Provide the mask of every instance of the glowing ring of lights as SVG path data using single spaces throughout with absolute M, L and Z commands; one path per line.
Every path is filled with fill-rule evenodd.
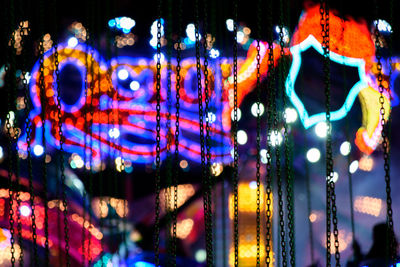
M 313 35 L 309 35 L 304 41 L 290 48 L 290 51 L 292 55 L 292 62 L 285 85 L 287 95 L 298 112 L 301 122 L 306 129 L 318 123 L 319 122 L 326 121 L 326 113 L 323 112 L 316 114 L 310 116 L 307 111 L 303 103 L 298 96 L 295 91 L 294 85 L 302 62 L 301 53 L 312 47 L 323 56 L 323 50 L 322 46 Z M 331 121 L 339 120 L 346 116 L 353 104 L 359 92 L 368 85 L 367 77 L 365 73 L 365 60 L 358 58 L 353 58 L 342 56 L 331 51 L 329 55 L 329 59 L 335 62 L 346 66 L 357 67 L 360 80 L 351 88 L 341 108 L 337 110 L 331 111 Z
M 61 97 L 60 96 L 61 102 L 61 110 L 68 112 L 73 112 L 74 110 L 82 108 L 82 107 L 85 103 L 85 78 L 86 72 L 84 64 L 79 60 L 74 58 L 65 58 L 67 59 L 61 61 L 59 64 L 59 69 L 60 73 L 61 73 L 66 65 L 73 65 L 77 70 L 78 68 L 81 78 L 81 87 L 80 94 L 79 98 L 75 101 L 75 103 L 70 105 L 70 104 L 65 103 Z M 57 98 L 57 90 L 53 90 L 54 92 L 54 97 Z M 54 71 L 53 76 L 54 82 L 56 79 L 56 74 Z
M 66 152 L 78 154 L 82 158 L 92 158 L 95 168 L 106 155 L 117 156 L 136 163 L 153 163 L 155 152 L 155 102 L 154 66 L 152 59 L 134 58 L 125 57 L 110 59 L 110 70 L 94 49 L 81 45 L 72 48 L 59 45 L 59 61 L 63 64 L 72 64 L 79 69 L 87 65 L 88 71 L 84 71 L 88 81 L 87 101 L 83 95 L 83 105 L 76 104 L 62 110 L 63 130 L 65 138 L 64 148 Z M 35 65 L 30 83 L 31 94 L 34 104 L 34 108 L 28 116 L 32 124 L 32 147 L 36 144 L 42 144 L 42 131 L 45 130 L 45 140 L 51 147 L 59 148 L 59 142 L 54 77 L 54 48 L 45 54 L 45 90 L 50 92 L 46 97 L 46 111 L 45 128 L 41 122 L 41 103 L 39 98 L 40 92 L 38 84 L 38 61 Z M 180 111 L 180 128 L 181 132 L 179 145 L 181 154 L 195 161 L 200 161 L 200 146 L 198 142 L 199 126 L 197 109 L 198 105 L 197 99 L 191 98 L 186 92 L 184 85 L 192 85 L 196 76 L 188 74 L 188 70 L 195 66 L 194 58 L 189 58 L 182 61 L 182 75 Z M 229 153 L 230 135 L 222 129 L 221 117 L 212 122 L 211 137 L 214 147 L 211 157 L 219 161 L 230 161 Z M 122 68 L 129 72 L 130 78 L 138 78 L 144 81 L 136 91 L 128 90 L 124 87 L 118 85 L 117 70 Z M 218 115 L 225 106 L 220 93 L 214 93 L 210 102 L 210 109 Z M 166 157 L 166 129 L 162 128 L 161 133 L 162 138 L 161 145 L 162 158 Z M 167 118 L 167 106 L 165 91 L 162 98 L 161 116 L 163 120 Z M 18 140 L 18 147 L 23 150 L 27 150 L 26 133 Z M 166 61 L 162 66 L 162 83 L 164 89 L 167 79 L 165 74 L 166 69 Z M 214 82 L 214 68 L 219 66 L 210 64 L 209 80 Z M 108 131 L 112 128 L 117 128 L 120 134 L 117 138 L 113 138 Z M 88 134 L 92 134 L 91 146 L 85 146 L 85 138 Z M 90 120 L 90 128 L 86 133 L 84 112 Z M 174 112 L 175 106 L 173 97 L 171 105 L 171 120 L 175 120 Z M 172 82 L 170 91 L 174 95 L 175 86 Z M 211 81 L 210 88 L 212 93 L 214 88 Z M 120 115 L 118 123 L 116 114 Z M 88 114 L 87 109 L 94 112 Z M 172 72 L 177 71 L 172 66 Z

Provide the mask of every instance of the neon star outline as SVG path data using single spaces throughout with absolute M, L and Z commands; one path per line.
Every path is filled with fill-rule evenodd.
M 319 122 L 326 121 L 326 113 L 324 112 L 318 113 L 310 116 L 307 111 L 303 103 L 298 96 L 295 91 L 294 85 L 302 62 L 301 53 L 312 47 L 323 56 L 323 50 L 322 46 L 313 35 L 310 34 L 304 41 L 290 48 L 290 50 L 292 57 L 292 63 L 285 84 L 286 94 L 298 112 L 301 121 L 306 130 Z M 346 98 L 344 103 L 340 109 L 331 112 L 331 121 L 339 120 L 345 117 L 351 108 L 359 92 L 364 88 L 368 86 L 368 81 L 365 70 L 365 61 L 360 58 L 345 57 L 334 52 L 330 51 L 329 55 L 329 59 L 339 64 L 352 67 L 357 67 L 360 80 L 352 86 Z

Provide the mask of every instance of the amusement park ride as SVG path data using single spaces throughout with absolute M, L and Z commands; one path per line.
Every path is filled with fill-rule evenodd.
M 299 130 L 309 137 L 313 129 L 323 126 L 328 136 L 326 162 L 333 167 L 321 175 L 327 179 L 327 199 L 332 217 L 332 251 L 339 263 L 341 253 L 350 243 L 338 233 L 336 212 L 335 193 L 331 137 L 336 135 L 333 124 L 347 118 L 359 101 L 361 124 L 348 140 L 348 156 L 352 142 L 357 147 L 358 165 L 383 151 L 385 158 L 385 176 L 387 197 L 388 223 L 393 227 L 389 163 L 391 113 L 399 103 L 397 92 L 400 59 L 392 55 L 383 57 L 383 50 L 390 50 L 391 25 L 384 20 L 375 20 L 370 28 L 366 21 L 340 16 L 338 11 L 317 5 L 306 4 L 295 28 L 291 30 L 281 22 L 270 32 L 276 31 L 277 38 L 249 39 L 250 29 L 232 21 L 226 24 L 236 35 L 234 41 L 237 47 L 239 31 L 246 36 L 242 49 L 247 50 L 245 58 L 237 55 L 237 48 L 233 57 L 222 57 L 217 49 L 208 43 L 206 29 L 200 31 L 198 23 L 187 27 L 187 38 L 171 39 L 167 17 L 157 19 L 152 26 L 153 39 L 149 43 L 158 50 L 154 58 L 125 55 L 113 56 L 90 39 L 90 29 L 74 23 L 75 35 L 64 42 L 54 43 L 45 51 L 42 39 L 32 69 L 14 65 L 22 42 L 29 34 L 29 24 L 22 22 L 13 32 L 8 50 L 13 51 L 1 71 L 1 87 L 8 89 L 9 106 L 5 121 L 3 142 L 9 145 L 0 174 L 3 178 L 0 197 L 0 265 L 5 260 L 24 261 L 24 246 L 30 255 L 29 260 L 37 265 L 42 260 L 53 265 L 75 264 L 100 266 L 108 263 L 137 266 L 153 266 L 176 260 L 178 235 L 196 239 L 180 229 L 196 229 L 195 218 L 199 217 L 204 224 L 207 265 L 213 266 L 213 256 L 218 266 L 259 266 L 261 261 L 295 263 L 294 219 L 295 195 L 291 188 L 301 176 L 293 150 L 297 151 Z M 314 113 L 305 99 L 314 97 L 303 87 L 301 70 L 314 71 L 304 63 L 310 51 L 324 59 L 324 75 L 327 66 L 335 64 L 355 73 L 355 84 L 346 83 L 339 93 L 344 101 L 336 107 Z M 156 211 L 151 206 L 140 222 L 127 196 L 121 197 L 90 195 L 100 182 L 92 179 L 96 175 L 112 181 L 119 180 L 150 178 L 155 180 Z M 134 242 L 140 234 L 129 221 L 154 225 L 156 249 L 150 260 L 128 261 L 137 248 Z M 257 93 L 254 115 L 257 119 L 257 126 L 239 134 L 238 125 L 240 107 Z M 120 38 L 132 38 L 131 31 L 135 24 L 129 17 L 118 17 L 108 22 L 111 28 L 123 31 Z M 201 198 L 202 191 L 204 201 L 195 212 L 188 208 L 186 219 L 178 214 L 191 204 L 186 201 L 194 196 Z M 113 231 L 121 237 L 125 256 L 115 259 L 121 248 L 112 248 Z M 238 151 L 238 143 L 244 145 L 252 133 L 257 136 L 244 157 Z M 220 254 L 221 245 L 215 234 L 234 235 Z M 244 160 L 253 149 L 256 155 L 251 157 L 253 175 L 247 174 Z M 272 235 L 271 227 L 276 217 L 281 235 L 265 240 L 264 236 Z M 181 57 L 183 45 L 196 48 L 196 56 Z M 190 184 L 190 176 L 201 171 L 202 186 Z M 329 95 L 330 80 L 325 76 L 327 82 L 315 94 Z M 160 216 L 164 218 L 174 231 L 160 231 Z M 151 174 L 134 176 L 135 170 L 144 167 Z M 185 182 L 179 181 L 179 168 L 187 171 Z M 126 193 L 129 182 L 114 192 L 119 195 Z M 320 152 L 309 157 L 310 149 L 307 157 L 311 163 L 319 160 Z M 287 186 L 286 201 L 282 197 L 282 178 Z M 235 176 L 254 176 L 251 183 Z M 277 179 L 277 188 L 271 189 L 272 178 Z M 301 122 L 291 126 L 291 116 Z M 161 244 L 165 249 L 160 251 L 160 235 L 166 238 Z M 176 45 L 164 45 L 161 57 L 162 40 Z M 114 220 L 104 221 L 114 211 Z M 232 192 L 224 192 L 227 185 L 232 187 Z M 188 164 L 202 168 L 194 167 L 191 175 Z M 286 229 L 283 213 L 288 215 Z M 265 183 L 259 181 L 261 176 L 267 177 Z M 193 263 L 178 263 L 178 267 Z M 43 171 L 36 164 L 44 164 Z M 46 254 L 38 261 L 38 254 Z M 242 121 L 251 121 L 242 115 Z M 75 193 L 79 200 L 72 200 Z M 223 178 L 217 178 L 224 171 Z

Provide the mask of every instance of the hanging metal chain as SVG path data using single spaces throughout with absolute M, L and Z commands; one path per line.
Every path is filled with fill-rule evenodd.
M 233 128 L 232 126 L 234 149 L 234 153 L 233 184 L 234 212 L 234 266 L 238 267 L 239 255 L 239 221 L 238 198 L 239 198 L 238 194 L 239 166 L 238 167 L 239 162 L 238 141 L 237 135 L 238 129 L 238 78 L 238 49 L 237 45 L 238 21 L 238 4 L 239 0 L 235 0 L 233 13 L 234 19 L 234 28 L 233 35 L 234 33 L 233 48 L 233 70 L 234 86 L 233 90 L 234 96 L 234 107 L 233 109 L 234 113 Z
M 278 201 L 279 226 L 279 230 L 282 261 L 282 266 L 286 267 L 287 265 L 286 244 L 286 240 L 284 216 L 284 210 L 283 195 L 282 184 L 281 161 L 281 153 L 280 149 L 279 136 L 280 132 L 278 129 L 278 122 L 281 118 L 279 112 L 278 101 L 280 93 L 278 90 L 276 93 L 274 91 L 272 100 L 273 102 L 273 133 L 275 137 L 275 141 L 274 145 L 275 153 L 276 175 L 277 179 Z M 279 73 L 279 79 L 282 80 L 283 78 L 282 67 Z M 276 87 L 271 90 L 276 90 Z
M 21 21 L 19 26 L 22 39 L 21 40 L 21 47 L 23 48 L 22 55 L 22 81 L 24 93 L 25 117 L 25 129 L 26 133 L 27 153 L 28 177 L 29 182 L 33 178 L 32 167 L 31 144 L 30 145 L 31 139 L 31 126 L 30 122 L 29 115 L 31 109 L 30 102 L 30 95 L 27 78 L 26 77 L 26 63 L 27 49 L 25 48 L 26 44 L 26 36 L 28 36 L 30 31 L 29 25 L 28 23 L 27 28 L 24 27 L 24 23 L 25 22 Z M 19 229 L 18 228 L 19 236 L 19 240 L 20 238 L 19 244 L 21 251 L 19 259 L 19 263 L 21 267 L 25 266 L 24 265 L 23 241 L 22 238 L 22 226 L 19 221 L 18 225 Z M 20 211 L 18 215 L 20 216 Z
M 326 170 L 326 226 L 326 265 L 331 267 L 331 209 L 330 184 L 329 186 L 331 177 L 330 176 L 331 172 L 328 168 L 328 163 L 327 161 Z M 324 58 L 326 52 L 325 43 L 326 39 L 325 34 L 326 36 L 325 29 L 325 23 L 324 19 L 325 15 L 325 4 L 324 0 L 321 0 L 320 5 L 320 21 L 322 40 L 322 44 L 324 51 Z M 326 60 L 324 60 L 324 74 L 326 71 Z M 326 109 L 326 118 L 331 115 Z M 328 138 L 326 146 L 328 147 Z M 326 105 L 329 110 L 329 107 L 326 103 Z M 325 87 L 328 86 L 325 83 Z M 327 91 L 326 87 L 325 92 Z M 326 79 L 326 73 L 325 76 Z
M 289 241 L 290 251 L 289 249 L 290 257 L 290 262 L 291 266 L 295 266 L 295 249 L 294 220 L 293 183 L 293 179 L 291 167 L 291 155 L 292 157 L 291 145 L 289 135 L 289 129 L 287 121 L 286 106 L 285 81 L 285 76 L 287 72 L 287 60 L 284 53 L 285 42 L 284 41 L 285 38 L 284 33 L 283 0 L 280 1 L 279 34 L 280 51 L 281 67 L 281 82 L 280 87 L 281 87 L 283 110 L 284 140 L 285 168 L 287 188 L 286 194 L 287 208 L 288 229 Z
M 273 105 L 272 105 L 274 97 L 273 94 L 275 85 L 274 64 L 273 44 L 272 15 L 272 0 L 268 1 L 267 31 L 268 29 L 268 60 L 267 83 L 267 124 L 268 128 L 267 133 L 267 154 L 266 177 L 266 245 L 265 243 L 266 251 L 266 259 L 265 259 L 267 267 L 272 266 L 272 211 L 273 207 L 272 200 L 273 195 L 272 186 L 273 171 L 272 168 L 272 152 L 271 139 L 272 121 L 273 117 L 272 110 Z
M 172 266 L 176 266 L 177 237 L 177 229 L 178 199 L 178 191 L 179 169 L 179 141 L 180 127 L 179 123 L 180 113 L 180 101 L 181 75 L 181 39 L 180 35 L 182 31 L 182 0 L 180 0 L 178 5 L 178 31 L 177 52 L 176 61 L 177 59 L 176 74 L 176 83 L 175 88 L 176 92 L 175 113 L 175 124 L 174 143 L 175 147 L 174 154 L 174 164 L 173 185 L 173 199 L 172 222 L 172 241 L 171 252 L 172 256 L 171 263 Z
M 180 92 L 182 79 L 181 74 L 181 49 L 182 41 L 181 43 L 182 23 L 182 0 L 180 0 L 178 10 L 178 29 L 177 54 L 176 58 L 177 62 L 176 71 L 176 83 L 175 88 L 176 92 L 175 115 L 175 128 L 174 143 L 175 147 L 174 154 L 174 164 L 175 172 L 173 176 L 173 201 L 172 224 L 172 266 L 176 266 L 177 237 L 177 219 L 178 205 L 177 207 L 178 199 L 178 191 L 179 169 L 179 142 L 180 126 L 179 122 L 180 116 Z
M 205 129 L 206 134 L 205 139 L 206 157 L 205 178 L 207 185 L 206 191 L 207 197 L 207 208 L 208 206 L 206 225 L 207 225 L 206 238 L 206 245 L 208 253 L 206 253 L 210 255 L 207 259 L 207 266 L 214 266 L 213 237 L 213 224 L 212 195 L 212 191 L 213 183 L 211 175 L 211 143 L 210 134 L 211 130 L 210 121 L 210 94 L 211 96 L 209 81 L 208 56 L 207 42 L 208 18 L 207 0 L 203 0 L 204 8 L 203 22 L 204 26 L 204 41 L 203 45 L 204 51 L 204 83 L 205 105 L 204 116 L 206 116 Z
M 158 266 L 160 265 L 160 210 L 161 172 L 161 133 L 161 12 L 162 0 L 159 0 L 158 12 L 157 29 L 157 60 L 156 67 L 157 71 L 156 78 L 156 135 L 156 178 L 155 185 L 156 189 L 155 196 L 155 265 Z
M 257 81 L 256 85 L 257 89 L 257 125 L 256 148 L 256 181 L 257 185 L 256 214 L 256 237 L 257 247 L 256 262 L 256 266 L 259 267 L 261 263 L 260 256 L 261 217 L 261 208 L 260 210 L 261 201 L 260 197 L 261 193 L 261 157 L 260 153 L 261 149 L 261 116 L 260 112 L 261 96 L 261 80 L 260 67 L 261 61 L 260 50 L 261 28 L 261 0 L 258 1 L 257 16 L 257 29 L 258 33 L 257 40 L 257 57 L 256 55 L 257 63 Z
M 47 103 L 46 98 L 46 90 L 44 78 L 44 46 L 43 35 L 42 35 L 39 43 L 40 61 L 39 83 L 40 95 L 41 106 L 42 110 L 41 111 L 42 133 L 42 140 L 43 152 L 42 167 L 43 183 L 47 178 L 47 170 L 45 156 L 46 158 L 45 130 L 46 132 L 46 107 Z M 31 198 L 31 205 L 32 213 L 31 211 L 32 223 L 32 229 L 35 228 L 33 232 L 36 236 L 36 227 L 34 223 L 35 222 L 34 207 L 34 189 L 32 184 L 30 184 Z M 34 249 L 35 260 L 37 257 L 37 245 Z M 38 265 L 38 262 L 34 263 Z
M 58 48 L 57 43 L 54 47 L 55 51 L 55 68 L 56 80 L 57 102 L 57 109 L 58 123 L 60 143 L 59 148 L 60 146 L 60 169 L 61 173 L 62 193 L 63 212 L 64 218 L 63 217 L 64 227 L 64 238 L 65 244 L 66 262 L 66 266 L 69 267 L 70 265 L 70 261 L 69 248 L 70 250 L 69 241 L 69 237 L 68 214 L 68 208 L 67 195 L 66 190 L 67 190 L 65 173 L 64 172 L 65 168 L 64 163 L 64 149 L 63 151 L 64 138 L 62 126 L 63 125 L 62 118 L 63 117 L 61 105 L 60 75 L 59 66 L 59 59 Z
M 24 256 L 23 251 L 23 238 L 22 234 L 21 213 L 20 209 L 21 205 L 21 200 L 20 195 L 21 191 L 20 182 L 20 162 L 18 153 L 15 154 L 16 158 L 16 169 L 15 173 L 16 179 L 16 186 L 15 191 L 16 191 L 17 211 L 17 223 L 18 239 L 18 243 L 20 250 L 20 254 L 18 259 L 20 267 L 22 267 L 24 263 L 23 256 Z
M 324 71 L 325 81 L 326 113 L 327 136 L 326 143 L 326 168 L 327 190 L 327 212 L 326 216 L 327 226 L 326 236 L 327 254 L 326 252 L 327 260 L 327 266 L 331 266 L 331 257 L 330 253 L 331 245 L 331 220 L 332 218 L 333 227 L 335 254 L 336 266 L 340 266 L 339 238 L 338 237 L 339 233 L 338 228 L 337 210 L 336 203 L 335 184 L 333 181 L 333 167 L 332 144 L 332 129 L 330 117 L 330 73 L 329 40 L 329 12 L 328 1 L 326 0 L 320 2 L 320 13 L 321 17 L 320 22 L 322 33 L 323 42 L 322 45 L 324 53 Z
M 201 155 L 201 170 L 203 185 L 203 196 L 204 216 L 204 220 L 206 235 L 206 246 L 207 262 L 207 266 L 212 261 L 208 239 L 209 238 L 207 232 L 209 229 L 209 223 L 208 225 L 209 217 L 209 205 L 208 184 L 207 172 L 206 159 L 206 148 L 204 130 L 204 120 L 203 97 L 202 83 L 201 80 L 201 57 L 200 53 L 201 43 L 199 29 L 199 0 L 195 0 L 196 20 L 195 26 L 196 52 L 196 60 L 197 82 L 198 95 L 199 111 L 199 123 Z
M 390 145 L 388 141 L 388 123 L 385 118 L 385 114 L 391 110 L 386 111 L 384 106 L 386 100 L 384 94 L 385 89 L 383 85 L 382 62 L 382 54 L 380 40 L 381 37 L 378 26 L 378 21 L 376 21 L 374 35 L 375 33 L 375 42 L 377 65 L 376 65 L 378 72 L 378 77 L 377 77 L 380 96 L 379 95 L 380 111 L 380 122 L 382 129 L 381 133 L 382 141 L 383 152 L 384 166 L 386 189 L 387 218 L 386 218 L 388 226 L 389 248 L 389 254 L 391 259 L 391 263 L 394 263 L 396 259 L 396 251 L 395 238 L 392 236 L 394 232 L 393 214 L 392 205 L 391 191 L 390 162 Z M 388 65 L 391 73 L 392 64 Z
M 165 201 L 166 223 L 166 232 L 167 255 L 166 259 L 167 263 L 173 265 L 175 261 L 171 255 L 173 254 L 172 251 L 173 242 L 171 228 L 172 230 L 172 219 L 173 219 L 171 203 L 173 196 L 173 173 L 172 166 L 173 168 L 172 155 L 171 149 L 172 151 L 173 136 L 171 124 L 172 96 L 172 82 L 171 78 L 172 72 L 172 68 L 171 61 L 173 44 L 172 43 L 172 30 L 173 26 L 172 13 L 172 0 L 167 0 L 167 22 L 166 26 L 167 58 L 167 67 L 166 106 L 166 142 L 166 183 L 164 197 L 165 195 Z
M 14 119 L 11 115 L 11 111 L 13 111 L 15 107 L 15 97 L 14 92 L 16 91 L 15 70 L 15 54 L 14 50 L 15 38 L 13 26 L 14 18 L 14 1 L 10 0 L 10 13 L 9 32 L 11 33 L 11 37 L 9 50 L 6 57 L 10 60 L 5 65 L 5 72 L 7 76 L 8 80 L 9 87 L 7 91 L 8 101 L 8 111 L 5 124 L 6 124 L 7 133 L 8 137 L 8 159 L 9 199 L 9 212 L 10 234 L 10 246 L 11 258 L 10 258 L 12 267 L 16 266 L 15 265 L 15 249 L 14 206 L 14 198 L 15 190 L 13 180 L 13 154 L 14 156 L 13 146 L 16 138 L 15 133 L 16 126 L 15 116 L 14 114 Z

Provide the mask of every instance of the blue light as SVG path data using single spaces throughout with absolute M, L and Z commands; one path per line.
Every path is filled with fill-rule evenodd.
M 133 169 L 133 167 L 131 166 L 127 167 L 125 167 L 125 172 L 128 173 L 132 173 Z
M 111 28 L 116 26 L 116 23 L 114 19 L 111 19 L 111 21 L 110 19 L 108 23 L 109 27 L 111 27 Z
M 391 102 L 392 107 L 399 105 L 400 101 L 399 102 L 399 97 L 395 91 L 395 82 L 397 78 L 398 76 L 399 78 L 400 71 L 396 71 L 391 75 L 390 80 L 390 85 L 392 101 Z
M 118 17 L 114 19 L 109 20 L 108 24 L 110 28 L 114 28 L 115 27 L 118 29 L 122 30 L 123 33 L 128 34 L 131 30 L 136 24 L 135 20 L 134 20 L 131 18 L 123 16 L 124 17 Z
M 191 41 L 187 36 L 185 39 L 184 37 L 184 42 L 187 48 L 189 48 L 194 47 L 195 43 L 195 41 Z
M 312 47 L 319 53 L 323 55 L 322 45 L 316 40 L 314 36 L 310 35 L 302 42 L 290 48 L 292 56 L 292 63 L 285 85 L 287 95 L 298 112 L 303 126 L 307 129 L 319 122 L 326 121 L 326 113 L 319 113 L 310 116 L 307 111 L 303 103 L 296 93 L 294 87 L 299 70 L 302 62 L 301 53 Z M 365 72 L 365 60 L 358 58 L 353 58 L 342 56 L 331 51 L 330 50 L 329 58 L 336 63 L 352 67 L 357 67 L 360 80 L 351 88 L 345 100 L 345 103 L 337 110 L 331 111 L 331 121 L 339 120 L 345 117 L 350 110 L 359 92 L 364 88 L 368 86 L 367 78 Z
M 156 266 L 154 264 L 142 261 L 138 261 L 133 265 L 136 267 L 152 267 Z

